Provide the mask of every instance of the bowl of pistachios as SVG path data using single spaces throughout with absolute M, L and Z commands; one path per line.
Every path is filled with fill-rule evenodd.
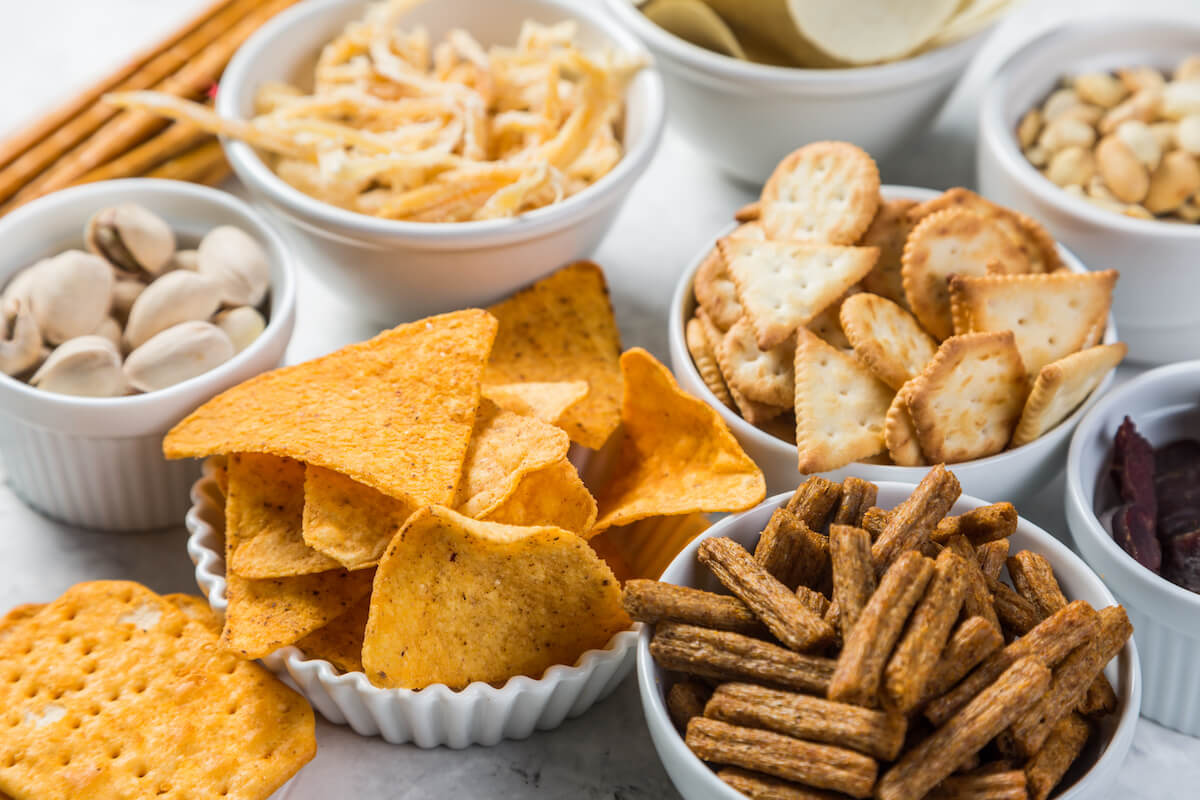
M 0 218 L 5 253 L 0 262 L 0 452 L 14 489 L 29 505 L 53 518 L 85 528 L 105 530 L 147 530 L 179 524 L 189 505 L 189 489 L 199 469 L 193 462 L 166 462 L 161 453 L 161 436 L 189 412 L 223 390 L 279 365 L 290 339 L 295 319 L 295 267 L 282 239 L 248 205 L 227 193 L 176 181 L 136 179 L 94 183 L 49 195 Z

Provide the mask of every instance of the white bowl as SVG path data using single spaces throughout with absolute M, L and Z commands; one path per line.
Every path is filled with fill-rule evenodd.
M 1200 683 L 1194 675 L 1200 660 L 1200 596 L 1157 576 L 1128 555 L 1097 520 L 1094 498 L 1101 479 L 1106 479 L 1114 434 L 1126 415 L 1131 417 L 1142 434 L 1153 443 L 1162 444 L 1177 438 L 1195 437 L 1200 429 L 1200 360 L 1150 370 L 1107 395 L 1083 418 L 1072 440 L 1068 458 L 1065 506 L 1068 523 L 1077 549 L 1126 607 L 1135 626 L 1146 688 L 1142 711 L 1150 719 L 1193 736 L 1200 736 Z
M 682 274 L 675 289 L 668 320 L 669 349 L 672 369 L 681 386 L 716 409 L 746 452 L 764 472 L 768 495 L 795 487 L 799 478 L 797 447 L 756 427 L 717 399 L 705 384 L 694 364 L 686 345 L 684 330 L 696 307 L 692 287 L 695 274 L 715 241 L 737 227 L 731 224 L 708 242 Z M 1029 444 L 988 457 L 949 465 L 960 480 L 964 494 L 1001 497 L 1017 502 L 1034 497 L 1062 468 L 1071 433 L 1083 415 L 1109 387 L 1113 379 L 1111 372 L 1084 403 L 1058 426 Z M 855 463 L 821 474 L 838 481 L 851 475 L 872 481 L 919 482 L 928 468 Z M 902 186 L 883 186 L 882 193 L 885 198 L 911 198 L 923 202 L 941 194 L 930 189 Z M 1059 254 L 1072 271 L 1083 272 L 1087 270 L 1070 251 L 1059 245 Z M 1117 342 L 1117 332 L 1110 316 L 1104 343 Z
M 981 102 L 977 156 L 978 178 L 982 193 L 997 202 L 1020 210 L 1041 221 L 1051 233 L 1094 269 L 1119 269 L 1122 275 L 1115 291 L 1113 312 L 1129 350 L 1129 360 L 1158 364 L 1200 357 L 1200 307 L 1193 301 L 1200 288 L 1200 276 L 1195 257 L 1200 244 L 1200 226 L 1130 218 L 1101 209 L 1082 199 L 1068 194 L 1039 173 L 1020 151 L 1014 132 L 1022 115 L 1053 91 L 1062 75 L 1143 64 L 1169 68 L 1186 55 L 1200 51 L 1200 26 L 1178 18 L 1165 21 L 1118 18 L 1065 25 L 1035 38 L 1013 53 L 991 80 Z
M 573 665 L 552 665 L 539 679 L 516 675 L 499 688 L 477 681 L 458 691 L 439 684 L 420 690 L 384 689 L 373 686 L 362 672 L 340 673 L 329 661 L 308 658 L 295 646 L 282 647 L 261 660 L 268 668 L 289 678 L 328 721 L 349 726 L 361 736 L 379 736 L 393 744 L 412 742 L 419 747 L 493 745 L 505 739 L 525 739 L 536 730 L 550 730 L 579 715 L 613 692 L 632 669 L 639 625 L 632 628 L 614 635 L 603 650 L 586 650 Z M 187 514 L 188 552 L 194 564 L 197 583 L 214 610 L 223 616 L 227 607 L 224 552 L 224 501 L 206 461 L 203 477 L 195 483 L 191 494 L 193 505 Z
M 648 66 L 634 79 L 626 94 L 623 158 L 611 172 L 586 189 L 560 203 L 510 219 L 457 223 L 420 223 L 381 219 L 341 209 L 310 197 L 278 178 L 248 144 L 225 140 L 225 154 L 239 178 L 282 219 L 301 256 L 323 283 L 355 305 L 366 317 L 393 324 L 459 308 L 486 305 L 566 264 L 591 254 L 608 229 L 632 187 L 648 165 L 660 139 L 665 115 L 662 84 L 657 72 Z M 251 116 L 255 92 L 265 82 L 283 80 L 309 86 L 313 61 L 320 48 L 339 34 L 347 23 L 361 18 L 369 3 L 365 0 L 309 0 L 278 15 L 247 40 L 225 70 L 218 95 L 216 110 L 227 119 Z M 454 27 L 465 28 L 485 45 L 515 43 L 522 22 L 529 19 L 547 23 L 573 19 L 579 26 L 578 41 L 587 48 L 609 46 L 626 53 L 650 58 L 639 42 L 591 5 L 560 0 L 506 0 L 502 3 L 481 3 L 476 0 L 441 0 L 418 5 L 404 17 L 404 24 L 425 25 L 434 41 Z
M 662 71 L 669 95 L 669 113 L 676 128 L 716 165 L 739 179 L 762 184 L 782 157 L 804 143 L 822 140 L 851 141 L 879 158 L 885 158 L 932 122 L 969 62 L 991 31 L 989 27 L 959 42 L 896 63 L 848 69 L 798 69 L 745 62 L 698 47 L 660 28 L 627 0 L 605 0 L 610 13 L 649 47 Z
M 653 743 L 675 787 L 686 800 L 740 800 L 743 796 L 717 778 L 714 772 L 689 750 L 667 715 L 664 695 L 672 680 L 670 675 L 656 664 L 648 651 L 654 628 L 646 625 L 640 633 L 637 649 L 637 676 L 641 700 Z M 1136 648 L 1132 638 L 1105 671 L 1118 694 L 1118 710 L 1101 723 L 1099 737 L 1094 736 L 1081 758 L 1095 761 L 1069 788 L 1060 788 L 1054 800 L 1075 800 L 1105 796 L 1132 745 L 1141 699 L 1141 681 Z M 715 536 L 729 537 L 751 550 L 774 510 L 785 504 L 792 494 L 788 492 L 767 499 L 755 509 L 723 519 L 691 542 L 670 564 L 660 579 L 665 582 L 727 593 L 695 557 L 700 541 Z M 1020 517 L 1016 532 L 1010 537 L 1013 550 L 1031 549 L 1048 558 L 1067 598 L 1085 600 L 1098 609 L 1117 603 L 1102 582 L 1074 553 L 1048 533 Z M 880 482 L 878 503 L 887 509 L 908 497 L 916 484 Z M 982 505 L 986 502 L 963 494 L 951 510 L 957 514 Z
M 166 461 L 162 454 L 162 436 L 177 422 L 211 397 L 281 363 L 295 322 L 296 293 L 293 260 L 279 236 L 244 202 L 224 192 L 171 180 L 133 179 L 95 183 L 50 194 L 0 218 L 0 238 L 6 245 L 0 267 L 0 285 L 37 260 L 71 247 L 82 248 L 85 221 L 100 208 L 127 202 L 140 203 L 163 217 L 177 233 L 197 238 L 215 226 L 227 224 L 241 228 L 265 248 L 272 272 L 268 326 L 255 342 L 231 360 L 206 373 L 163 390 L 118 398 L 75 397 L 38 390 L 19 380 L 0 374 L 0 449 L 14 490 L 30 505 L 52 517 L 71 524 L 103 530 L 143 530 L 177 525 L 188 507 L 188 489 L 199 471 L 194 461 Z

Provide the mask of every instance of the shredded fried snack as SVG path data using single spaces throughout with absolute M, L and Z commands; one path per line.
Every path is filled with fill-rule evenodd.
M 621 132 L 625 89 L 644 63 L 610 49 L 587 53 L 575 44 L 576 26 L 571 21 L 548 25 L 525 21 L 515 46 L 483 48 L 466 30 L 453 29 L 435 46 L 424 27 L 399 27 L 413 0 L 387 0 L 370 6 L 363 19 L 352 22 L 319 52 L 309 95 L 290 85 L 268 82 L 258 90 L 255 116 L 247 120 L 222 118 L 203 105 L 157 92 L 130 92 L 106 95 L 108 102 L 191 123 L 205 131 L 243 141 L 262 151 L 279 177 L 303 193 L 345 209 L 384 218 L 425 222 L 457 222 L 511 217 L 561 201 L 606 175 L 622 158 Z

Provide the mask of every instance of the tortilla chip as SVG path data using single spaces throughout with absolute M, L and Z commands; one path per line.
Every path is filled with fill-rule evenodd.
M 589 388 L 588 395 L 566 410 L 558 423 L 575 442 L 598 450 L 618 426 L 621 376 L 619 367 L 620 339 L 602 270 L 591 262 L 578 262 L 562 269 L 488 310 L 500 321 L 495 345 L 484 375 L 485 387 L 518 383 L 586 380 Z
M 303 652 L 308 658 L 328 661 L 343 672 L 363 672 L 361 656 L 364 636 L 370 605 L 370 597 L 365 597 L 328 624 L 298 641 L 295 646 Z
M 564 414 L 573 406 L 588 395 L 588 381 L 574 381 L 533 382 L 491 385 L 483 388 L 482 395 L 502 408 L 515 413 L 530 416 L 552 425 L 559 425 Z
M 620 455 L 610 480 L 598 491 L 599 518 L 595 527 L 597 531 L 654 516 L 686 514 L 701 511 L 741 511 L 758 503 L 765 497 L 765 482 L 762 472 L 744 452 L 714 409 L 680 389 L 669 371 L 644 349 L 636 348 L 625 352 L 620 359 L 624 386 L 621 414 L 624 429 Z
M 682 515 L 650 517 L 628 525 L 609 529 L 588 542 L 607 563 L 622 582 L 634 578 L 658 579 L 683 548 L 711 525 L 705 514 L 694 513 Z
M 337 471 L 390 496 L 411 499 L 415 504 L 450 503 L 454 498 L 479 399 L 479 383 L 497 328 L 496 320 L 482 310 L 469 309 L 404 325 L 315 360 L 265 373 L 222 393 L 183 420 L 164 438 L 163 451 L 168 458 L 202 457 L 218 453 L 253 452 L 285 456 Z
M 481 518 L 488 521 L 513 525 L 534 526 L 538 525 L 559 527 L 586 538 L 590 534 L 597 515 L 596 501 L 588 491 L 575 468 L 568 460 L 563 461 L 527 474 L 519 482 L 513 493 Z
M 390 545 L 379 567 L 363 646 L 363 662 L 367 676 L 376 686 L 420 689 L 439 682 L 457 690 L 479 680 L 499 685 L 515 675 L 541 676 L 549 666 L 575 663 L 586 650 L 603 648 L 613 635 L 631 624 L 620 604 L 620 587 L 611 571 L 580 537 L 554 527 L 520 527 L 477 521 L 440 507 L 427 507 L 416 512 Z
M 337 561 L 340 566 L 353 570 L 376 565 L 391 539 L 415 509 L 408 501 L 391 497 L 336 472 L 319 467 L 308 466 L 305 474 L 304 487 L 303 535 L 306 544 Z
M 486 398 L 480 404 L 463 468 L 455 506 L 460 513 L 480 519 L 511 495 L 525 475 L 565 459 L 570 446 L 569 438 L 562 429 L 500 408 Z
M 306 544 L 301 531 L 305 500 L 304 487 L 305 465 L 292 459 L 252 453 L 233 453 L 228 460 L 228 492 L 226 504 L 226 532 L 234 544 L 228 566 L 229 571 L 246 578 L 270 578 L 312 574 L 339 568 L 338 562 Z

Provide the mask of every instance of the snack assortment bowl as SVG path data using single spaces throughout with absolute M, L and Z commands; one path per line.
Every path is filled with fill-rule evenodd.
M 698 47 L 664 30 L 645 16 L 630 0 L 604 0 L 611 15 L 646 44 L 655 57 L 668 89 L 670 115 L 678 130 L 715 165 L 741 180 L 762 184 L 782 157 L 807 141 L 844 140 L 858 145 L 879 159 L 887 158 L 935 117 L 969 62 L 990 32 L 989 27 L 961 41 L 898 62 L 850 69 L 800 69 L 745 62 Z
M 281 220 L 301 256 L 320 280 L 370 318 L 391 324 L 464 307 L 483 306 L 592 251 L 609 228 L 634 183 L 646 169 L 661 137 L 665 114 L 662 81 L 649 65 L 638 74 L 626 91 L 623 135 L 624 155 L 612 171 L 587 188 L 561 202 L 514 218 L 458 223 L 424 223 L 382 219 L 345 210 L 306 195 L 280 179 L 248 144 L 225 141 L 226 157 L 249 191 Z M 226 118 L 244 118 L 253 113 L 255 92 L 264 82 L 284 80 L 307 87 L 316 54 L 349 23 L 362 18 L 368 0 L 318 0 L 298 5 L 278 15 L 253 35 L 238 51 L 221 80 L 216 109 Z M 609 47 L 650 60 L 640 43 L 595 7 L 563 0 L 509 0 L 503 3 L 479 3 L 472 0 L 445 0 L 420 5 L 404 17 L 404 24 L 425 25 L 434 41 L 454 27 L 465 28 L 484 45 L 515 43 L 523 20 L 547 23 L 575 20 L 581 47 Z
M 266 250 L 272 274 L 267 329 L 246 349 L 210 371 L 171 387 L 145 394 L 112 398 L 75 397 L 39 390 L 17 379 L 0 374 L 0 453 L 8 466 L 12 487 L 29 504 L 49 516 L 74 525 L 105 530 L 145 530 L 177 525 L 188 508 L 187 493 L 198 472 L 194 463 L 166 461 L 162 454 L 162 437 L 175 423 L 216 394 L 280 364 L 294 327 L 296 295 L 293 259 L 280 237 L 248 204 L 225 192 L 174 180 L 129 179 L 91 184 L 54 193 L 11 212 L 0 221 L 0 234 L 7 246 L 0 267 L 0 285 L 37 260 L 69 248 L 82 248 L 84 223 L 100 208 L 129 202 L 141 204 L 161 215 L 180 236 L 197 238 L 216 225 L 235 225 L 253 237 Z
M 705 384 L 694 364 L 686 346 L 684 330 L 696 307 L 692 287 L 695 274 L 713 243 L 709 241 L 683 273 L 676 287 L 668 317 L 668 332 L 671 366 L 681 386 L 716 409 L 746 452 L 763 470 L 769 494 L 787 490 L 799 481 L 797 447 L 755 426 L 720 401 Z M 1016 502 L 1034 496 L 1061 470 L 1072 432 L 1084 414 L 1107 390 L 1113 379 L 1111 372 L 1085 402 L 1060 424 L 1031 443 L 984 458 L 947 465 L 953 470 L 967 494 L 1008 498 Z M 821 474 L 838 481 L 851 475 L 875 482 L 884 481 L 919 482 L 927 468 L 859 463 Z M 910 198 L 925 202 L 941 193 L 929 189 L 903 186 L 884 186 L 881 191 L 885 198 Z M 1058 252 L 1071 270 L 1082 273 L 1087 270 L 1074 255 L 1060 244 Z M 1103 341 L 1110 344 L 1117 341 L 1117 332 L 1111 316 Z M 736 226 L 732 224 L 715 238 L 729 234 Z
M 438 684 L 421 690 L 381 689 L 371 684 L 362 672 L 341 673 L 325 660 L 307 658 L 297 647 L 283 647 L 262 660 L 269 669 L 290 679 L 327 721 L 349 726 L 359 735 L 378 736 L 393 744 L 413 742 L 419 747 L 493 745 L 505 739 L 524 739 L 537 730 L 555 729 L 566 719 L 580 715 L 614 691 L 633 668 L 638 626 L 614 635 L 603 650 L 587 650 L 574 665 L 553 665 L 539 679 L 517 675 L 499 687 L 477 681 L 459 692 Z M 202 476 L 191 489 L 192 508 L 187 512 L 188 552 L 195 566 L 196 582 L 214 610 L 222 616 L 227 608 L 224 551 L 224 500 L 207 461 Z
M 1200 357 L 1200 309 L 1193 300 L 1200 287 L 1200 272 L 1196 269 L 1195 254 L 1200 246 L 1200 226 L 1131 218 L 1101 209 L 1083 199 L 1071 196 L 1038 172 L 1020 151 L 1015 132 L 1021 116 L 1051 93 L 1062 75 L 1145 64 L 1168 70 L 1183 57 L 1200 50 L 1200 26 L 1178 18 L 1169 21 L 1117 18 L 1064 25 L 1029 41 L 1010 56 L 989 83 L 982 98 L 978 126 L 977 167 L 981 192 L 992 200 L 1024 212 L 1043 223 L 1055 238 L 1071 249 L 1092 269 L 1118 268 L 1122 274 L 1115 291 L 1113 313 L 1129 349 L 1129 360 L 1157 364 Z
M 1073 766 L 1055 800 L 1080 800 L 1103 795 L 1119 770 L 1132 744 L 1141 700 L 1141 677 L 1135 645 L 1132 638 L 1105 671 L 1118 694 L 1118 710 L 1107 718 L 1079 758 L 1091 765 L 1085 770 Z M 743 796 L 722 782 L 709 767 L 688 749 L 666 711 L 665 694 L 672 678 L 654 662 L 649 650 L 653 629 L 645 625 L 637 642 L 637 677 L 640 696 L 651 737 L 665 769 L 682 796 L 688 800 L 737 800 Z M 753 510 L 724 518 L 695 539 L 672 561 L 659 580 L 724 593 L 720 585 L 697 560 L 696 551 L 703 540 L 716 536 L 729 537 L 751 550 L 774 510 L 786 504 L 791 495 L 790 491 L 769 498 Z M 1075 554 L 1051 535 L 1021 517 L 1011 541 L 1012 550 L 1031 549 L 1047 557 L 1068 599 L 1083 599 L 1098 609 L 1117 603 L 1102 581 Z M 908 497 L 916 484 L 881 481 L 877 500 L 879 506 L 890 509 Z M 965 494 L 960 497 L 950 513 L 958 514 L 986 503 Z
M 1150 370 L 1104 397 L 1082 420 L 1072 440 L 1067 463 L 1066 515 L 1076 548 L 1127 609 L 1135 628 L 1146 689 L 1142 713 L 1152 720 L 1194 736 L 1200 736 L 1200 684 L 1193 678 L 1200 659 L 1200 596 L 1150 572 L 1125 552 L 1098 520 L 1095 507 L 1097 488 L 1107 476 L 1114 433 L 1127 414 L 1151 443 L 1159 446 L 1176 438 L 1195 437 L 1200 427 L 1200 361 L 1191 361 Z

